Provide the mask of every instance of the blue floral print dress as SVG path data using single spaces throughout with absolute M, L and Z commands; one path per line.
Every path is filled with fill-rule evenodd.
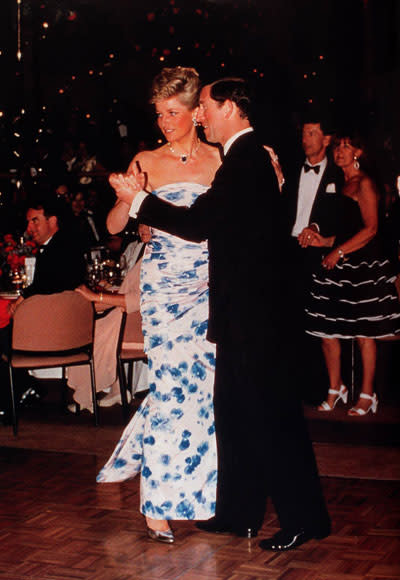
M 146 247 L 141 270 L 141 309 L 145 347 L 148 358 L 149 393 L 126 428 L 112 455 L 97 477 L 97 482 L 110 482 L 123 481 L 141 473 L 141 513 L 154 519 L 209 519 L 215 512 L 217 474 L 217 458 L 212 397 L 215 365 L 215 346 L 206 340 L 208 313 L 208 255 L 206 243 L 191 243 L 153 228 L 151 240 Z M 190 205 L 206 188 L 196 183 L 173 183 L 161 187 L 152 193 L 176 205 Z

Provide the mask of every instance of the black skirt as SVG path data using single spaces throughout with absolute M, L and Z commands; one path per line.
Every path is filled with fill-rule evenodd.
M 321 267 L 313 274 L 310 293 L 309 302 L 306 308 L 306 332 L 314 336 L 330 338 L 352 338 L 357 337 L 380 338 L 388 337 L 400 334 L 400 303 L 395 284 L 396 277 L 393 266 L 387 258 L 374 256 L 362 249 L 349 255 L 345 261 L 341 260 L 332 270 L 327 270 Z

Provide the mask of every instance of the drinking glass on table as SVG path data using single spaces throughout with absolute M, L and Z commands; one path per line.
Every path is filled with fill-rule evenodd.
M 24 265 L 18 265 L 10 270 L 10 276 L 11 282 L 15 290 L 19 293 L 26 285 L 27 278 Z
M 90 288 L 94 290 L 99 284 L 103 278 L 103 270 L 102 263 L 96 257 L 94 260 L 88 259 L 86 267 L 86 278 L 87 284 Z

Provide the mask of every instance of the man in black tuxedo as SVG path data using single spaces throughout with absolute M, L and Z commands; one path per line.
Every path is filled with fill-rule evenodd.
M 272 538 L 261 542 L 263 549 L 282 550 L 293 548 L 312 538 L 322 538 L 329 534 L 330 524 L 321 490 L 311 443 L 307 434 L 300 402 L 291 388 L 294 378 L 290 371 L 290 346 L 286 340 L 287 324 L 285 306 L 286 285 L 284 259 L 280 252 L 283 235 L 281 199 L 275 174 L 268 154 L 258 142 L 249 120 L 251 100 L 246 83 L 240 79 L 223 79 L 201 89 L 199 119 L 202 124 L 208 141 L 221 144 L 224 149 L 224 160 L 209 190 L 198 198 L 190 208 L 173 206 L 141 191 L 131 205 L 130 213 L 144 223 L 193 241 L 208 240 L 209 254 L 209 314 L 208 339 L 217 344 L 214 402 L 218 457 L 217 513 L 213 519 L 196 524 L 204 531 L 252 537 L 256 535 L 263 522 L 267 498 L 271 497 L 283 529 Z M 121 200 L 130 204 L 139 188 L 133 176 L 113 176 L 110 180 Z M 250 224 L 243 244 L 233 243 L 243 223 Z
M 307 292 L 309 285 L 309 278 L 313 270 L 321 261 L 322 250 L 311 246 L 314 232 L 318 232 L 324 236 L 335 235 L 337 227 L 339 206 L 338 198 L 343 182 L 342 173 L 327 156 L 327 149 L 330 143 L 332 130 L 317 113 L 304 122 L 302 128 L 302 145 L 306 158 L 303 164 L 289 171 L 285 169 L 285 181 L 282 192 L 286 211 L 286 225 L 290 240 L 291 265 L 296 268 L 296 286 L 301 288 L 301 292 Z
M 15 302 L 10 305 L 10 313 L 12 317 L 15 311 L 23 300 L 36 294 L 51 294 L 74 289 L 84 281 L 85 271 L 85 263 L 82 249 L 77 244 L 77 239 L 73 232 L 64 226 L 63 220 L 65 211 L 62 202 L 48 198 L 32 200 L 26 212 L 27 226 L 26 232 L 39 247 L 36 259 L 35 268 L 32 282 Z M 39 400 L 45 392 L 38 383 L 25 371 L 17 370 L 16 377 L 17 388 L 22 404 L 26 405 Z M 8 334 L 10 329 L 6 328 L 3 332 Z
M 64 209 L 60 201 L 44 198 L 31 202 L 26 214 L 27 224 L 26 232 L 39 247 L 36 259 L 35 269 L 32 283 L 23 291 L 21 296 L 16 302 L 16 308 L 23 299 L 36 294 L 51 294 L 74 289 L 84 281 L 85 271 L 85 263 L 82 249 L 78 245 L 76 235 L 64 223 Z
M 312 273 L 319 267 L 322 261 L 324 249 L 311 246 L 316 231 L 327 237 L 335 235 L 340 217 L 340 193 L 343 181 L 343 174 L 334 164 L 327 154 L 332 134 L 332 127 L 321 111 L 315 110 L 304 120 L 302 127 L 302 146 L 306 157 L 304 162 L 289 170 L 285 168 L 285 182 L 282 192 L 285 213 L 288 250 L 288 266 L 291 278 L 291 305 L 293 312 L 291 332 L 297 337 L 298 347 L 297 352 L 299 360 L 309 360 L 313 365 L 300 365 L 307 368 L 307 375 L 299 380 L 302 396 L 313 403 L 320 403 L 325 396 L 324 385 L 327 384 L 326 369 L 322 356 L 320 341 L 305 334 L 305 318 L 304 314 L 307 303 Z

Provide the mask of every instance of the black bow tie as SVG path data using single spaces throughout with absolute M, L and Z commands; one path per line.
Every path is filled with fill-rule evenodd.
M 304 165 L 304 169 L 306 173 L 310 171 L 311 170 L 315 171 L 316 174 L 319 174 L 320 170 L 320 165 L 318 165 L 312 166 L 306 163 Z

